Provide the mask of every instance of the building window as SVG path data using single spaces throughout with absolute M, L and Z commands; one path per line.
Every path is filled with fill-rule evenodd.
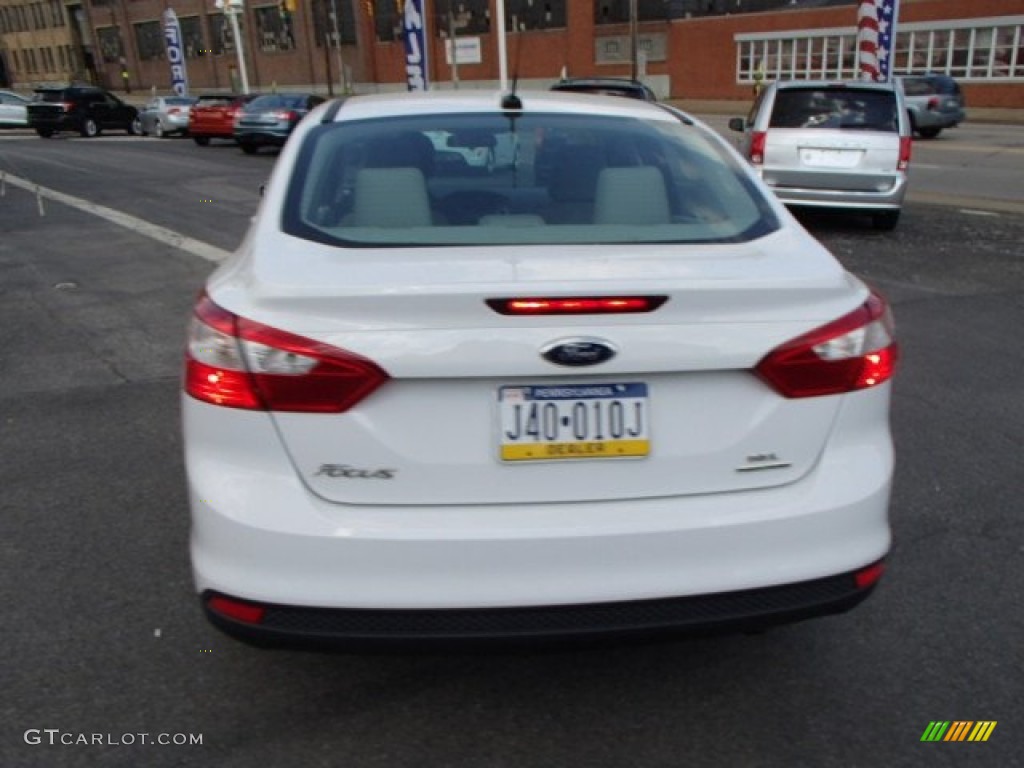
M 102 57 L 104 62 L 110 63 L 119 61 L 122 54 L 121 41 L 118 27 L 109 26 L 111 27 L 102 27 L 97 29 L 97 39 Z
M 258 40 L 260 49 L 264 52 L 289 51 L 295 49 L 295 41 L 292 26 L 291 14 L 282 11 L 278 5 L 272 5 L 254 8 Z
M 506 5 L 506 23 L 508 31 L 518 32 L 556 28 L 565 28 L 567 23 L 566 16 L 566 0 L 507 0 Z
M 194 58 L 210 54 L 210 49 L 203 44 L 201 21 L 199 16 L 188 16 L 186 17 L 179 17 L 179 21 L 181 32 L 182 44 L 186 58 Z
M 139 57 L 143 61 L 165 58 L 165 46 L 161 24 L 158 20 L 133 24 Z
M 637 0 L 637 18 L 639 22 L 661 21 L 695 15 L 725 12 L 714 7 L 708 8 L 709 3 L 696 0 Z M 630 22 L 630 0 L 594 0 L 594 19 L 596 24 L 626 24 Z
M 964 80 L 1024 79 L 1024 16 L 937 22 L 913 22 L 900 24 L 893 46 L 891 75 L 934 73 L 949 75 Z M 856 30 L 852 27 L 847 30 L 816 31 L 812 30 L 736 35 L 737 83 L 752 84 L 759 79 L 782 80 L 807 78 L 848 79 L 856 77 Z
M 334 46 L 334 20 L 336 11 L 338 24 L 337 33 L 342 44 L 354 45 L 356 41 L 356 22 L 351 3 L 344 0 L 313 0 L 312 7 L 315 44 L 322 48 L 326 40 L 329 45 Z M 394 8 L 394 3 L 382 2 L 377 4 Z M 398 22 L 400 26 L 402 16 L 398 15 Z
M 437 20 L 435 26 L 435 31 L 438 36 L 447 37 L 453 25 L 456 37 L 486 34 L 490 32 L 490 13 L 488 0 L 437 0 Z M 506 0 L 506 15 L 513 13 L 508 9 L 518 4 L 513 0 Z M 534 4 L 543 4 L 542 0 L 534 0 Z M 512 29 L 510 21 L 508 29 Z
M 223 14 L 210 14 L 208 18 L 210 33 L 209 37 L 214 55 L 233 54 L 235 50 L 232 34 L 232 25 Z M 244 17 L 239 15 L 237 19 L 239 32 L 243 39 L 245 34 L 244 25 Z
M 400 40 L 402 35 L 402 21 L 401 4 L 387 0 L 377 0 L 372 6 L 372 12 L 376 41 L 381 42 L 388 42 Z M 317 35 L 318 44 L 322 37 Z M 318 19 L 320 15 L 315 15 L 313 19 Z

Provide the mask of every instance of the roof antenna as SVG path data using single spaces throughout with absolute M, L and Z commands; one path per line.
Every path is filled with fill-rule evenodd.
M 522 36 L 518 34 L 516 38 L 515 57 L 515 65 L 513 71 L 513 75 L 511 89 L 502 96 L 501 104 L 501 108 L 506 111 L 521 111 L 523 108 L 522 100 L 517 96 L 518 78 L 518 67 L 520 59 L 520 47 Z M 498 4 L 501 12 L 499 14 L 503 27 L 504 25 L 503 0 L 499 0 Z M 505 82 L 503 77 L 502 85 L 504 88 Z

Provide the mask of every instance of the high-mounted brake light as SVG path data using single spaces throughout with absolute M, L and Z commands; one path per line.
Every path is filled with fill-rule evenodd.
M 838 394 L 876 386 L 888 380 L 893 376 L 899 355 L 891 313 L 880 295 L 872 293 L 863 305 L 847 315 L 777 347 L 756 365 L 754 371 L 785 398 L 796 398 Z
M 338 413 L 346 411 L 368 396 L 390 377 L 372 361 L 341 349 L 239 317 L 218 306 L 204 293 L 197 303 L 189 331 L 184 388 L 189 395 L 207 403 L 241 409 L 299 412 Z
M 752 164 L 761 166 L 764 162 L 764 156 L 766 144 L 767 133 L 764 131 L 753 131 L 751 134 L 751 142 L 749 152 L 749 159 Z
M 628 296 L 612 297 L 544 297 L 489 299 L 485 302 L 495 311 L 504 315 L 543 315 L 588 314 L 642 313 L 656 310 L 667 301 L 667 296 Z

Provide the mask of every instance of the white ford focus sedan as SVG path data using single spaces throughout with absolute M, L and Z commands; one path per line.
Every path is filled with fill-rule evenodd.
M 185 361 L 183 413 L 195 583 L 208 619 L 234 637 L 259 645 L 355 648 L 445 643 L 642 637 L 690 631 L 747 629 L 847 610 L 873 590 L 890 544 L 888 509 L 893 463 L 888 410 L 898 350 L 888 306 L 801 228 L 735 151 L 706 126 L 671 107 L 631 100 L 547 92 L 506 95 L 466 91 L 355 97 L 322 105 L 301 123 L 279 157 L 251 228 L 235 255 L 210 277 L 194 308 Z

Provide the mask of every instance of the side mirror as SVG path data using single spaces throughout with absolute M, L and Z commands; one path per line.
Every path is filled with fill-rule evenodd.
M 746 128 L 746 122 L 744 118 L 737 117 L 729 119 L 728 126 L 730 130 L 743 133 Z

